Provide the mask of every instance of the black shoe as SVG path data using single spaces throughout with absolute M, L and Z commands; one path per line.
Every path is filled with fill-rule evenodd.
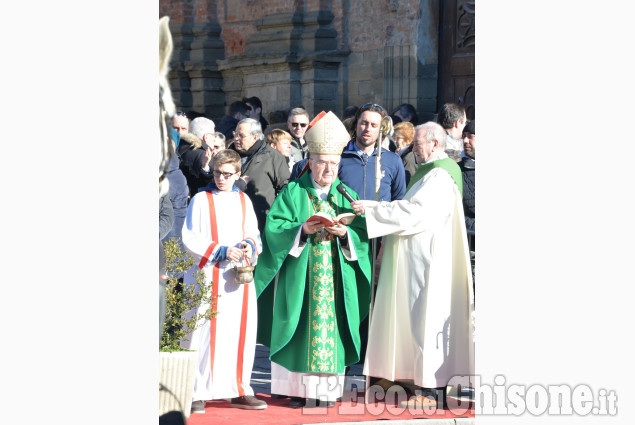
M 306 408 L 323 407 L 334 407 L 335 403 L 334 401 L 327 401 L 312 399 L 306 399 L 304 407 Z
M 304 407 L 306 403 L 306 399 L 299 397 L 290 397 L 289 407 L 292 408 L 296 409 L 297 408 Z

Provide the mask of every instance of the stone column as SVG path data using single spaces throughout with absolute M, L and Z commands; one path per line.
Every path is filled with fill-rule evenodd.
M 303 105 L 312 117 L 323 110 L 340 110 L 338 91 L 338 69 L 350 52 L 337 50 L 337 32 L 332 28 L 333 14 L 329 11 L 300 12 L 268 15 L 255 21 L 257 32 L 246 40 L 245 56 L 219 61 L 219 68 L 223 76 L 223 89 L 227 97 L 227 104 L 244 96 L 258 96 L 263 103 L 264 114 L 270 111 Z
M 176 106 L 186 111 L 193 110 L 204 114 L 208 117 L 214 119 L 220 118 L 224 113 L 225 96 L 222 90 L 222 75 L 218 68 L 217 61 L 224 58 L 224 45 L 220 37 L 221 27 L 217 22 L 195 23 L 170 23 L 175 47 L 171 63 L 170 82 Z

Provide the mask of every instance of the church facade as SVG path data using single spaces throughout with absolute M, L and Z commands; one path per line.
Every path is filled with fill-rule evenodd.
M 468 111 L 468 118 L 474 118 L 475 107 L 474 60 L 474 1 L 450 0 L 258 0 L 160 0 L 160 16 L 169 16 L 175 47 L 171 63 L 170 82 L 177 107 L 185 111 L 193 110 L 217 121 L 223 116 L 229 104 L 244 97 L 257 96 L 262 100 L 265 119 L 273 111 L 302 105 L 312 117 L 323 110 L 331 110 L 340 116 L 346 106 L 377 103 L 390 111 L 402 102 L 416 106 L 421 122 L 432 119 L 440 104 L 451 101 L 463 103 Z

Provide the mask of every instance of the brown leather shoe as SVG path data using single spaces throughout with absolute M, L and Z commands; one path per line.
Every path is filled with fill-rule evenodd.
M 230 406 L 236 408 L 244 409 L 249 410 L 261 410 L 266 408 L 267 406 L 266 402 L 258 399 L 254 396 L 250 395 L 245 396 L 232 398 Z

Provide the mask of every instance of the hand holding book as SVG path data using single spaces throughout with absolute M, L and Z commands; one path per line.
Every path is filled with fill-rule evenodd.
M 333 226 L 339 224 L 346 226 L 352 222 L 356 215 L 353 213 L 343 213 L 338 215 L 334 217 L 322 212 L 317 212 L 306 221 L 309 222 L 319 222 L 328 227 Z

